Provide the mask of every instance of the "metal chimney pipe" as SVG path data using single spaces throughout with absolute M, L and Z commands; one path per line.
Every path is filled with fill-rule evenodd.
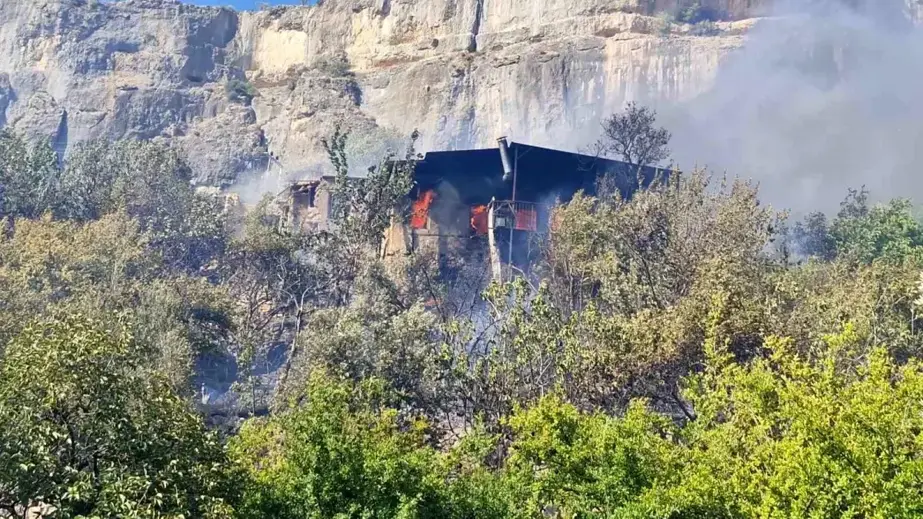
M 513 173 L 513 165 L 510 156 L 508 143 L 506 137 L 501 137 L 497 140 L 504 172 L 503 179 L 504 182 L 509 181 Z

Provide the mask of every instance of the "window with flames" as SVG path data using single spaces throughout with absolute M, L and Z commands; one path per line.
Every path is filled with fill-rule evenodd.
M 513 221 L 512 227 L 516 230 L 533 232 L 537 231 L 538 225 L 538 216 L 535 204 L 523 203 L 513 203 L 512 211 Z M 471 227 L 477 235 L 486 235 L 489 231 L 489 221 L 490 207 L 486 205 L 471 207 L 471 217 L 470 219 Z M 501 225 L 501 227 L 507 227 L 507 225 Z
M 429 215 L 430 209 L 436 197 L 435 193 L 432 190 L 423 192 L 417 200 L 413 202 L 411 210 L 410 225 L 412 229 L 428 229 Z

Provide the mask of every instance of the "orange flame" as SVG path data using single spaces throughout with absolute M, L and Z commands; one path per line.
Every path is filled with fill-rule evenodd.
M 428 221 L 430 208 L 435 199 L 435 193 L 431 190 L 423 192 L 419 199 L 413 202 L 410 224 L 413 229 L 425 229 Z
M 475 232 L 476 234 L 483 235 L 488 234 L 488 206 L 484 205 L 471 207 L 471 227 Z

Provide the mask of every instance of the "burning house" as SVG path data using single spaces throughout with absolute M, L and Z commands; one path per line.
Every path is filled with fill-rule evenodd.
M 579 190 L 594 195 L 602 179 L 626 196 L 658 179 L 669 176 L 668 171 L 585 155 L 511 142 L 501 137 L 497 148 L 430 152 L 414 163 L 414 187 L 409 194 L 411 212 L 405 221 L 395 222 L 384 237 L 383 254 L 387 256 L 425 250 L 444 258 L 455 256 L 479 255 L 489 263 L 494 278 L 503 279 L 512 271 L 528 271 L 537 253 L 538 238 L 549 230 L 551 212 L 555 203 L 569 201 Z M 292 223 L 299 226 L 324 227 L 330 204 L 329 188 L 321 181 L 293 183 L 290 191 Z

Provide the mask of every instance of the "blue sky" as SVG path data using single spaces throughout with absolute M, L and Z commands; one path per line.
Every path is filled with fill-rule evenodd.
M 184 2 L 197 5 L 218 6 L 230 6 L 240 10 L 251 10 L 256 9 L 259 4 L 266 3 L 273 5 L 300 4 L 300 0 L 183 0 Z M 313 3 L 313 0 L 309 0 L 309 3 Z

